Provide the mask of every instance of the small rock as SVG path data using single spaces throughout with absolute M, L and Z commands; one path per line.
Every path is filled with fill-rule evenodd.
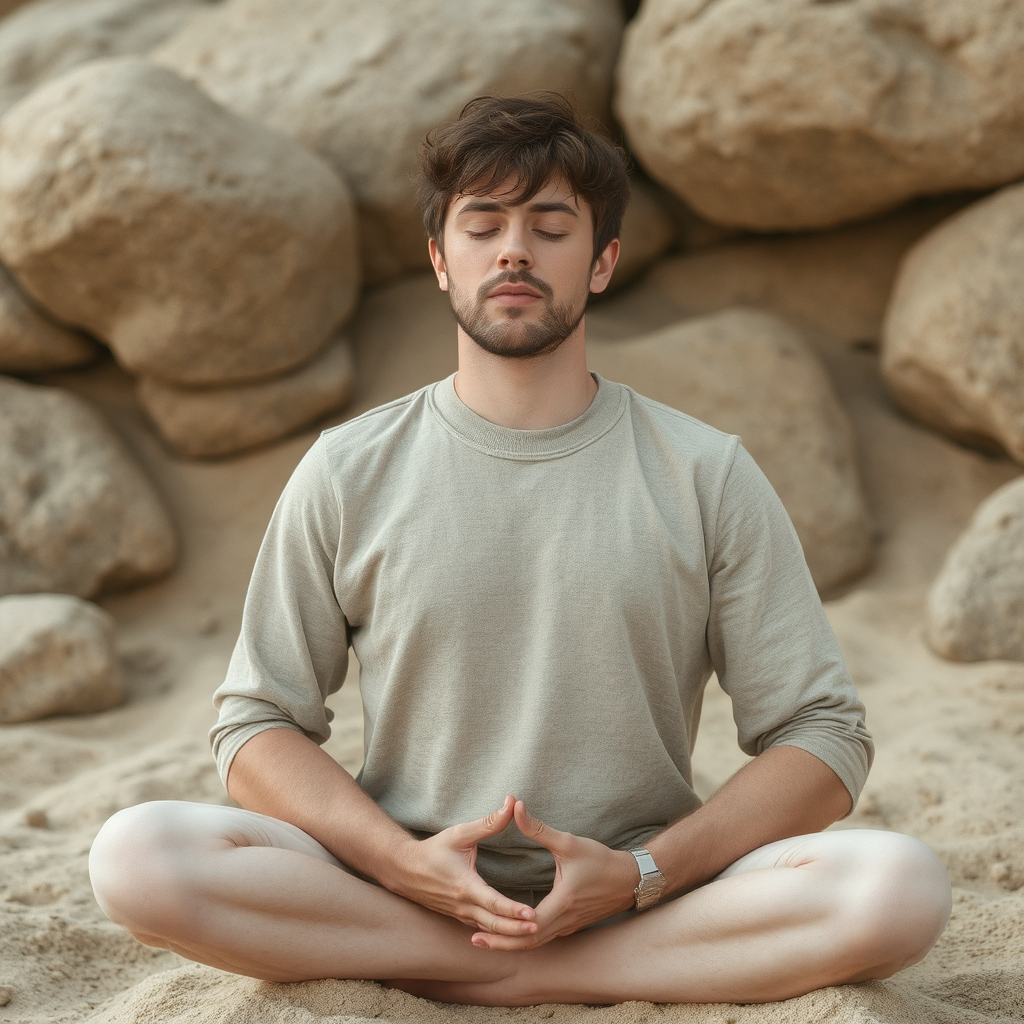
M 820 228 L 864 218 L 915 196 L 1005 184 L 1024 174 L 1024 74 L 1020 73 L 1024 26 L 1019 4 L 1002 0 L 847 0 L 841 3 L 804 0 L 727 0 L 646 0 L 626 32 L 618 68 L 617 113 L 634 152 L 645 169 L 711 221 L 759 230 Z
M 9 1005 L 13 998 L 14 991 L 10 986 L 0 985 L 0 1007 Z
M 406 0 L 228 0 L 198 15 L 151 54 L 154 60 L 174 68 L 226 106 L 288 134 L 328 160 L 353 189 L 359 206 L 363 268 L 371 284 L 412 269 L 428 269 L 426 240 L 414 197 L 419 146 L 429 128 L 455 117 L 469 100 L 485 94 L 516 95 L 544 89 L 574 95 L 585 113 L 608 121 L 612 71 L 624 22 L 619 0 Z
M 31 809 L 25 812 L 24 819 L 25 823 L 28 827 L 40 829 L 49 829 L 49 823 L 48 816 L 44 810 L 35 809 Z M 9 600 L 0 597 L 0 601 Z
M 4 268 L 0 265 L 0 373 L 34 373 L 69 368 L 85 364 L 95 359 L 99 353 L 99 348 L 82 335 L 59 326 L 47 318 L 25 297 Z
M 9 724 L 34 720 L 56 714 L 80 714 L 107 710 L 123 702 L 126 694 L 117 676 L 113 619 L 98 606 L 71 596 L 52 594 L 0 597 L 0 723 Z
M 990 876 L 992 880 L 1000 884 L 1010 881 L 1012 874 L 1012 869 L 1010 864 L 1000 861 L 992 864 L 990 871 Z
M 0 22 L 0 114 L 46 80 L 93 59 L 147 52 L 182 25 L 188 17 L 209 0 L 31 0 L 0 0 L 0 15 L 19 7 L 25 7 Z
M 873 527 L 861 488 L 852 428 L 817 357 L 793 328 L 775 316 L 754 310 L 734 309 L 676 324 L 633 341 L 591 346 L 589 364 L 604 376 L 629 385 L 643 395 L 673 407 L 729 433 L 738 434 L 775 489 L 791 517 L 818 589 L 825 593 L 862 572 L 872 559 Z
M 631 198 L 624 215 L 620 235 L 620 255 L 609 285 L 609 290 L 614 290 L 636 279 L 668 249 L 678 240 L 678 230 L 671 210 L 662 190 L 641 178 L 637 177 L 631 181 Z
M 971 205 L 924 236 L 905 257 L 886 317 L 883 336 L 883 373 L 896 401 L 907 412 L 950 437 L 988 451 L 1005 451 L 1024 464 L 1024 185 L 1018 183 Z
M 127 369 L 185 386 L 218 385 L 270 376 L 303 363 L 316 353 L 353 307 L 358 286 L 353 207 L 345 186 L 324 162 L 283 135 L 228 111 L 170 70 L 134 57 L 92 62 L 40 87 L 9 111 L 0 124 L 0 254 L 25 291 L 51 314 L 104 340 Z
M 310 424 L 326 413 L 343 405 L 350 398 L 354 384 L 354 369 L 348 340 L 339 336 L 309 363 L 286 375 L 268 380 L 226 388 L 188 389 L 171 386 L 150 378 L 141 379 L 137 390 L 140 402 L 163 436 L 178 452 L 191 457 L 212 457 L 232 454 L 277 440 Z
M 1005 484 L 981 504 L 968 527 L 952 546 L 928 596 L 928 639 L 934 649 L 948 659 L 970 662 L 991 659 L 1024 661 L 1024 481 L 1024 476 Z
M 118 438 L 94 410 L 81 399 L 59 389 L 38 387 L 0 376 L 0 595 L 52 591 L 86 597 L 147 582 L 168 572 L 176 558 L 176 538 L 168 515 L 152 487 Z

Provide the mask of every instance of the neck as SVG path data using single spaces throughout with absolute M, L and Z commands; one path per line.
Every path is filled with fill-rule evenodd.
M 476 414 L 497 425 L 515 429 L 534 430 L 559 426 L 577 418 L 589 407 L 597 391 L 597 383 L 587 369 L 584 325 L 582 321 L 575 332 L 552 352 L 524 359 L 496 356 L 482 349 L 459 326 L 458 331 L 459 367 L 455 382 L 456 392 L 463 403 Z

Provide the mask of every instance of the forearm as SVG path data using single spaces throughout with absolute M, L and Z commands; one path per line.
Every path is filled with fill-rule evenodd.
M 667 881 L 666 893 L 691 889 L 707 882 L 743 855 L 759 847 L 784 838 L 819 831 L 850 812 L 851 798 L 841 780 L 823 761 L 798 747 L 781 746 L 768 749 L 735 774 L 702 808 L 666 829 L 646 844 Z
M 228 792 L 242 807 L 294 824 L 323 845 L 349 867 L 389 888 L 396 887 L 403 850 L 417 841 L 363 791 L 350 774 L 308 737 L 290 728 L 272 728 L 259 733 L 243 745 L 232 762 L 227 781 Z

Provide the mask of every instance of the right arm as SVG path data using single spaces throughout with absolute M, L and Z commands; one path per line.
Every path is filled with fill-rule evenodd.
M 475 822 L 456 825 L 426 840 L 418 840 L 398 824 L 363 791 L 349 773 L 309 738 L 290 728 L 269 728 L 255 735 L 240 748 L 231 765 L 227 782 L 228 793 L 243 807 L 296 825 L 356 872 L 375 881 L 396 894 L 481 931 L 524 937 L 536 931 L 533 908 L 506 898 L 486 884 L 475 869 L 477 843 L 504 830 L 512 820 L 514 801 L 507 797 L 500 809 Z

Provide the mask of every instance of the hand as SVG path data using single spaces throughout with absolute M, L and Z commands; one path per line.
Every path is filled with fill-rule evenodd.
M 534 931 L 517 935 L 513 932 L 484 929 L 471 936 L 474 945 L 493 950 L 512 951 L 536 948 L 554 938 L 571 934 L 609 916 L 634 906 L 633 891 L 640 878 L 635 860 L 629 852 L 613 850 L 596 841 L 556 830 L 531 816 L 522 800 L 514 803 L 514 818 L 523 835 L 547 848 L 554 856 L 556 867 L 553 889 L 536 909 Z
M 498 834 L 511 824 L 515 800 L 508 795 L 500 808 L 478 821 L 455 825 L 422 841 L 413 840 L 399 852 L 402 866 L 397 879 L 389 879 L 387 886 L 390 890 L 429 909 L 456 919 L 469 926 L 496 935 L 520 937 L 532 935 L 537 929 L 534 909 L 504 896 L 486 884 L 476 870 L 477 843 Z

